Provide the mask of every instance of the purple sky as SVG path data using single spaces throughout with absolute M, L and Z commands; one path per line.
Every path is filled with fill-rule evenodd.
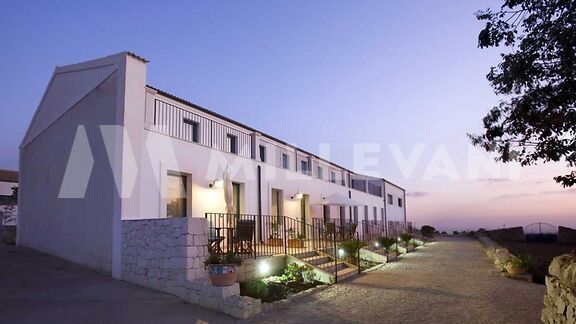
M 498 102 L 485 79 L 488 69 L 499 61 L 498 49 L 481 50 L 476 48 L 476 37 L 483 25 L 472 16 L 476 10 L 500 4 L 494 1 L 405 1 L 401 2 L 367 1 L 253 1 L 249 2 L 229 1 L 171 1 L 161 5 L 151 1 L 91 1 L 13 1 L 4 4 L 0 16 L 0 35 L 4 42 L 0 54 L 0 94 L 4 101 L 1 106 L 0 168 L 15 169 L 18 164 L 18 146 L 47 84 L 55 65 L 64 65 L 128 50 L 149 59 L 148 83 L 314 152 L 324 143 L 330 143 L 330 160 L 348 167 L 358 169 L 353 152 L 356 143 L 380 143 L 379 165 L 370 169 L 407 189 L 411 196 L 407 202 L 409 217 L 419 224 L 429 223 L 443 229 L 469 229 L 528 224 L 537 220 L 576 227 L 576 191 L 563 189 L 550 179 L 555 173 L 567 172 L 564 165 L 539 166 L 515 171 L 494 163 L 486 163 L 487 169 L 476 172 L 475 162 L 488 158 L 470 147 L 465 133 L 480 131 L 482 117 L 489 108 Z

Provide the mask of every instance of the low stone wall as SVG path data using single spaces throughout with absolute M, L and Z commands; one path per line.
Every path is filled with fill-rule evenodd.
M 245 282 L 256 279 L 267 277 L 273 275 L 281 275 L 286 267 L 286 255 L 278 255 L 269 257 L 254 259 L 248 259 L 243 261 L 242 266 L 238 268 L 238 282 Z
M 505 269 L 506 263 L 509 257 L 514 256 L 507 250 L 509 249 L 504 248 L 490 238 L 483 235 L 479 235 L 478 239 L 485 249 L 488 257 L 494 264 L 499 270 L 504 271 Z
M 168 218 L 166 219 L 129 220 L 122 221 L 122 279 L 146 287 L 175 295 L 189 302 L 217 310 L 238 318 L 246 318 L 260 312 L 261 308 L 260 300 L 239 296 L 240 290 L 238 284 L 228 287 L 215 287 L 211 285 L 203 263 L 208 256 L 207 220 L 203 218 Z
M 377 263 L 385 263 L 387 262 L 387 258 L 386 256 L 373 251 L 368 250 L 368 249 L 364 248 L 360 249 L 360 258 L 366 260 Z
M 523 231 L 523 227 L 519 226 L 520 227 L 515 227 L 499 229 L 495 230 L 485 231 L 484 234 L 494 240 L 499 241 L 512 241 L 525 242 L 525 236 Z
M 557 241 L 558 243 L 563 244 L 576 244 L 576 230 L 571 228 L 560 226 L 558 228 Z
M 549 274 L 546 278 L 546 282 L 547 292 L 544 298 L 544 307 L 541 319 L 543 323 L 576 323 L 576 255 L 572 254 L 565 254 L 554 258 L 549 267 Z

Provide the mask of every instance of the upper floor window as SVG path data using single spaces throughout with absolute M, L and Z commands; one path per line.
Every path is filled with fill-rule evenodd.
M 265 162 L 266 162 L 266 147 L 264 145 L 260 145 L 259 148 L 259 153 L 260 161 Z
M 335 185 L 336 181 L 336 173 L 333 171 L 331 171 L 330 174 L 330 182 L 334 183 Z
M 228 133 L 226 138 L 227 144 L 228 153 L 229 152 L 234 154 L 238 154 L 238 149 L 237 136 L 229 134 Z
M 287 154 L 285 153 L 283 153 L 282 156 L 282 167 L 285 169 L 289 169 L 289 158 Z
M 389 205 L 393 205 L 393 196 L 390 194 L 387 195 L 388 203 Z
M 199 141 L 199 123 L 188 118 L 184 118 L 183 121 L 184 124 L 187 125 L 191 126 L 191 138 L 193 142 L 198 143 Z
M 398 198 L 398 206 L 401 207 L 403 206 L 403 202 L 402 198 Z
M 300 169 L 301 173 L 306 174 L 308 173 L 308 162 L 306 161 L 301 161 L 301 167 Z
M 322 179 L 323 179 L 323 171 L 322 167 L 318 166 L 317 169 L 317 178 Z

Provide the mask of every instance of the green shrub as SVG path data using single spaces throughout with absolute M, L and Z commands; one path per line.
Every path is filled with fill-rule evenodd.
M 393 238 L 383 237 L 379 237 L 377 241 L 386 251 L 390 251 L 392 247 L 396 242 L 397 241 Z
M 305 282 L 307 283 L 315 281 L 316 276 L 313 268 L 305 265 L 300 265 L 296 263 L 291 263 L 286 267 L 282 276 L 281 277 L 281 281 L 285 283 L 288 282 Z
M 401 241 L 405 243 L 406 245 L 410 244 L 411 240 L 413 240 L 414 237 L 410 234 L 406 233 L 402 233 L 400 236 Z
M 287 298 L 288 292 L 288 288 L 286 285 L 278 283 L 273 282 L 269 282 L 268 285 L 268 292 L 267 296 L 261 301 L 266 302 L 271 302 Z
M 512 256 L 510 257 L 506 260 L 506 264 L 515 267 L 525 268 L 529 271 L 532 271 L 536 269 L 538 263 L 536 258 L 532 256 L 524 255 L 520 255 L 516 256 Z
M 238 266 L 240 266 L 242 262 L 242 260 L 239 255 L 231 251 L 228 252 L 228 253 L 224 255 L 216 254 L 210 254 L 205 262 L 204 261 L 205 266 L 207 266 L 211 264 L 234 264 Z
M 243 292 L 242 292 L 244 296 L 248 296 L 253 298 L 265 300 L 268 297 L 269 293 L 268 289 L 268 285 L 260 279 L 256 279 L 245 283 L 242 288 L 243 288 Z
M 358 256 L 359 250 L 367 245 L 364 241 L 357 239 L 349 239 L 349 240 L 341 242 L 340 244 L 340 248 L 344 253 L 344 257 L 346 261 L 352 264 L 357 264 L 358 260 Z M 339 257 L 341 257 L 340 254 Z
M 359 250 L 367 245 L 364 241 L 357 239 L 349 239 L 349 240 L 341 242 L 339 247 L 343 250 L 346 255 L 351 256 L 356 256 Z

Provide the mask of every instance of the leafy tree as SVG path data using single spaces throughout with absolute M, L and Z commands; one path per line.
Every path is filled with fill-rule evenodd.
M 425 225 L 421 227 L 420 231 L 422 235 L 428 237 L 432 237 L 434 234 L 436 230 L 435 228 L 429 225 Z
M 559 175 L 553 178 L 567 188 L 576 184 L 576 155 L 576 2 L 572 0 L 505 0 L 501 8 L 496 11 L 488 9 L 477 12 L 476 16 L 479 20 L 486 21 L 486 27 L 479 33 L 478 47 L 496 47 L 501 45 L 511 48 L 508 52 L 501 55 L 502 61 L 487 74 L 487 78 L 496 94 L 505 97 L 497 106 L 492 108 L 483 120 L 484 128 L 483 134 L 469 135 L 473 144 L 482 147 L 488 151 L 497 153 L 496 160 L 504 162 L 518 161 L 523 167 L 541 162 L 559 161 L 568 162 L 569 174 Z

